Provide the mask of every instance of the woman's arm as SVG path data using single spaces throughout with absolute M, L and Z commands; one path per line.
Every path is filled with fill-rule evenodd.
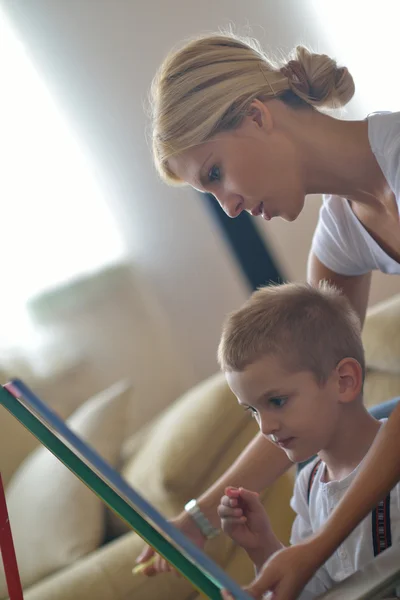
M 368 303 L 371 280 L 371 273 L 355 276 L 347 276 L 338 274 L 332 271 L 319 261 L 315 254 L 311 251 L 308 261 L 308 272 L 307 276 L 308 282 L 318 287 L 319 282 L 325 280 L 339 288 L 347 296 L 360 318 L 362 325 L 364 322 Z
M 393 411 L 385 425 L 381 428 L 364 460 L 358 473 L 351 486 L 318 534 L 318 546 L 325 560 L 330 556 L 335 549 L 389 492 L 400 480 L 400 403 Z

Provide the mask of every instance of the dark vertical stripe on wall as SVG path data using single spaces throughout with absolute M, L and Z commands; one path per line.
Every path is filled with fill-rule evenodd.
M 219 225 L 225 238 L 228 242 L 236 259 L 249 283 L 252 290 L 269 283 L 281 283 L 285 280 L 265 242 L 256 228 L 253 217 L 246 212 L 241 213 L 239 217 L 233 219 L 227 216 L 213 196 L 209 194 L 202 194 L 213 216 Z

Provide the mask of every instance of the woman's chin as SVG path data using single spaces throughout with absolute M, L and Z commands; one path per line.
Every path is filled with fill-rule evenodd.
M 298 217 L 300 213 L 282 213 L 277 216 L 281 217 L 284 220 L 288 222 L 292 222 L 296 220 Z
M 297 204 L 292 207 L 284 212 L 282 212 L 279 216 L 286 221 L 291 222 L 295 221 L 300 215 L 304 207 L 304 198 L 303 201 L 300 205 L 298 204 Z
M 282 219 L 288 222 L 292 222 L 296 220 L 298 216 L 299 215 L 293 215 L 285 213 L 281 213 L 283 214 L 279 215 Z

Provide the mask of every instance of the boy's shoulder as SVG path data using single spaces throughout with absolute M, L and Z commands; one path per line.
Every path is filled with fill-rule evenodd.
M 303 467 L 301 469 L 297 476 L 296 483 L 298 482 L 301 486 L 307 485 L 311 477 L 315 476 L 321 463 L 321 460 L 318 456 L 313 458 Z
M 304 466 L 298 474 L 296 479 L 294 491 L 294 495 L 299 501 L 300 497 L 302 501 L 308 505 L 310 493 L 316 476 L 318 472 L 319 468 L 321 464 L 321 460 L 318 456 L 314 458 Z

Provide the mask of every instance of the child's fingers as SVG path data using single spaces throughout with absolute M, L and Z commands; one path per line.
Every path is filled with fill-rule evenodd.
M 160 573 L 168 571 L 167 570 L 168 564 L 162 556 L 158 555 L 157 556 L 154 565 L 154 567 L 157 573 Z
M 221 519 L 230 518 L 239 518 L 244 515 L 242 508 L 232 508 L 229 506 L 225 506 L 227 505 L 220 504 L 218 507 L 217 512 L 219 516 Z
M 224 600 L 234 600 L 234 597 L 226 590 L 221 590 L 221 596 L 223 599 Z
M 134 575 L 141 574 L 150 577 L 156 574 L 155 563 L 157 555 L 153 553 L 153 555 L 147 562 L 143 563 L 139 563 L 134 567 L 133 571 L 132 571 Z
M 132 570 L 133 575 L 143 574 L 144 575 L 149 576 L 155 573 L 153 563 L 154 565 L 154 559 L 149 561 L 147 562 L 149 563 L 137 564 Z
M 150 566 L 145 568 L 140 572 L 147 577 L 151 577 L 157 574 L 154 564 Z
M 162 560 L 160 564 L 160 568 L 161 572 L 169 572 L 173 569 L 172 568 L 169 564 L 165 559 L 162 559 Z
M 143 550 L 139 556 L 137 557 L 136 562 L 138 564 L 146 563 L 153 559 L 155 555 L 155 551 L 152 547 L 147 545 Z
M 221 497 L 220 503 L 226 506 L 228 506 L 234 508 L 239 506 L 239 497 L 237 498 L 232 498 L 227 495 L 225 495 Z
M 249 510 L 259 510 L 262 506 L 259 495 L 257 492 L 250 491 L 240 487 L 240 499 Z
M 247 522 L 247 518 L 243 516 L 243 517 L 232 519 L 222 519 L 221 521 L 221 525 L 222 529 L 226 532 L 229 529 L 231 529 L 244 524 Z
M 233 507 L 238 506 L 239 502 L 240 495 L 240 491 L 239 488 L 230 487 L 226 487 L 228 488 L 225 488 L 225 495 L 224 497 L 229 505 Z

